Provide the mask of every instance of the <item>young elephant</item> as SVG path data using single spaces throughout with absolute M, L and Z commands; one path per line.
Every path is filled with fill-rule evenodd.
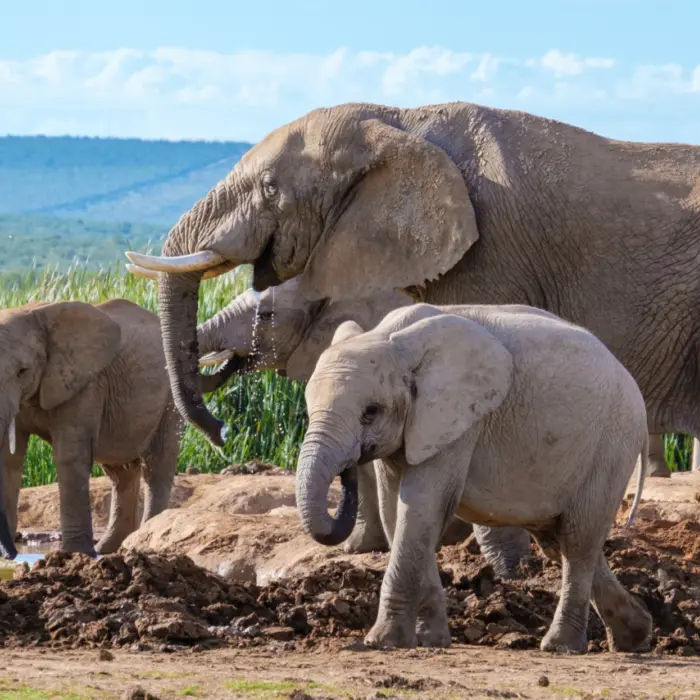
M 618 584 L 603 555 L 603 545 L 641 451 L 642 461 L 634 513 L 647 467 L 647 418 L 643 398 L 633 378 L 598 339 L 587 331 L 539 310 L 517 305 L 437 307 L 423 304 L 391 312 L 374 330 L 364 333 L 352 322 L 341 325 L 331 347 L 323 353 L 305 391 L 310 421 L 299 459 L 297 474 L 297 502 L 305 531 L 321 543 L 337 543 L 351 531 L 354 518 L 357 465 L 380 457 L 384 465 L 381 512 L 392 550 L 382 586 L 377 619 L 365 642 L 384 647 L 447 646 L 451 642 L 443 593 L 434 548 L 446 521 L 454 513 L 474 523 L 525 527 L 547 555 L 562 561 L 562 590 L 554 619 L 541 644 L 542 649 L 586 652 L 589 598 L 604 622 L 611 650 L 635 651 L 645 644 L 651 631 L 651 616 Z M 340 475 L 345 494 L 334 519 L 327 512 L 328 488 L 336 475 Z
M 299 293 L 299 279 L 295 278 L 260 294 L 247 290 L 197 329 L 202 365 L 218 363 L 225 360 L 225 365 L 214 374 L 201 377 L 203 393 L 208 393 L 218 388 L 233 374 L 274 369 L 280 374 L 295 380 L 305 381 L 309 379 L 320 355 L 331 343 L 334 333 L 343 322 L 351 320 L 366 328 L 373 328 L 389 311 L 412 304 L 409 297 L 396 291 L 379 294 L 371 299 L 334 302 L 322 301 L 308 302 Z M 343 547 L 348 552 L 387 551 L 388 545 L 379 515 L 376 477 L 371 464 L 359 474 L 359 504 L 356 525 Z M 471 525 L 455 518 L 442 540 L 443 544 L 455 543 L 466 538 L 472 531 Z
M 176 467 L 183 420 L 172 402 L 157 316 L 129 301 L 118 299 L 95 306 L 80 302 L 36 303 L 0 311 L 0 444 L 4 464 L 0 470 L 0 544 L 5 556 L 14 559 L 18 496 L 29 435 L 37 435 L 51 444 L 58 475 L 63 550 L 95 554 L 88 483 L 93 463 L 98 462 L 112 481 L 112 499 L 108 530 L 95 549 L 102 553 L 114 552 L 126 537 L 138 527 L 137 518 L 140 477 L 143 470 L 146 492 L 142 523 L 167 508 Z

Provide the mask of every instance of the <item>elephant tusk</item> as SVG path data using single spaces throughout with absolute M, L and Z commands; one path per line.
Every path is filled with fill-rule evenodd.
M 199 358 L 199 366 L 210 366 L 218 364 L 234 356 L 235 352 L 229 349 L 208 353 Z
M 131 263 L 127 263 L 125 267 L 129 273 L 133 274 L 133 275 L 153 280 L 157 280 L 157 272 L 152 270 L 148 270 L 142 267 L 135 265 Z
M 226 262 L 226 258 L 218 253 L 208 250 L 181 256 L 168 257 L 147 255 L 131 251 L 127 251 L 125 255 L 132 263 L 147 270 L 170 273 L 182 273 L 209 270 Z
M 131 263 L 127 263 L 126 266 L 127 271 L 136 276 L 153 280 L 158 280 L 158 274 L 156 271 L 147 269 Z M 215 270 L 209 270 L 204 272 L 203 277 L 204 280 L 217 277 L 222 273 Z
M 9 430 L 9 449 L 11 454 L 14 455 L 16 450 L 16 436 L 15 419 L 14 416 L 10 423 Z

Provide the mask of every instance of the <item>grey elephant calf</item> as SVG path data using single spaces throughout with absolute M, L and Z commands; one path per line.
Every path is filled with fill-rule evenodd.
M 0 474 L 0 547 L 10 559 L 17 555 L 14 542 L 17 520 L 17 504 L 29 435 L 37 435 L 51 444 L 58 475 L 63 550 L 94 554 L 89 482 L 93 462 L 99 463 L 113 483 L 109 528 L 95 549 L 102 553 L 114 552 L 126 537 L 137 528 L 138 501 L 141 471 L 144 477 L 146 493 L 142 523 L 167 508 L 176 467 L 183 421 L 172 400 L 157 316 L 129 301 L 118 299 L 95 306 L 80 302 L 37 303 L 0 311 L 0 442 L 3 463 Z
M 293 380 L 308 381 L 323 350 L 330 346 L 334 333 L 343 322 L 351 320 L 367 328 L 374 327 L 390 310 L 411 305 L 411 301 L 405 294 L 395 291 L 375 295 L 372 299 L 332 302 L 324 301 L 308 302 L 299 293 L 299 282 L 296 278 L 259 294 L 248 289 L 197 329 L 201 363 L 205 365 L 226 362 L 216 373 L 201 378 L 203 392 L 208 393 L 218 388 L 234 374 L 272 369 Z M 387 551 L 388 543 L 380 520 L 376 476 L 371 464 L 359 474 L 359 504 L 356 525 L 343 547 L 350 552 Z M 466 538 L 472 531 L 472 526 L 456 518 L 443 537 L 443 544 L 455 543 Z
M 297 502 L 305 531 L 320 543 L 338 543 L 351 532 L 355 515 L 357 465 L 379 457 L 384 463 L 381 514 L 392 549 L 382 585 L 377 619 L 365 642 L 382 647 L 447 646 L 450 642 L 445 600 L 434 550 L 443 527 L 453 513 L 473 523 L 526 527 L 546 554 L 562 562 L 562 590 L 553 621 L 541 644 L 543 650 L 587 651 L 587 618 L 591 599 L 606 628 L 611 650 L 634 651 L 645 645 L 651 631 L 651 617 L 615 579 L 603 554 L 603 545 L 641 452 L 642 460 L 631 518 L 637 506 L 647 467 L 648 436 L 645 403 L 635 380 L 595 336 L 546 312 L 522 306 L 433 306 L 422 304 L 390 313 L 374 330 L 365 333 L 351 321 L 339 327 L 332 346 L 323 353 L 305 390 L 310 422 L 301 451 L 297 473 Z M 339 474 L 345 494 L 334 519 L 327 511 L 328 488 Z

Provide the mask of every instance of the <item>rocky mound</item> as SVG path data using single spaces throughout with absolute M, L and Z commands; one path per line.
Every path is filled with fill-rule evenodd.
M 187 557 L 133 551 L 94 560 L 84 556 L 55 553 L 0 588 L 0 644 L 6 647 L 40 645 L 59 647 L 130 647 L 136 649 L 206 648 L 223 644 L 238 646 L 277 644 L 287 648 L 309 648 L 330 637 L 358 643 L 375 618 L 382 570 L 358 566 L 347 560 L 325 563 L 303 575 L 262 586 L 234 584 L 196 565 Z M 471 540 L 457 546 L 442 548 L 440 559 L 454 641 L 510 648 L 536 648 L 550 622 L 556 606 L 560 575 L 558 567 L 536 555 L 525 565 L 522 581 L 497 581 L 476 551 Z M 650 649 L 657 652 L 700 656 L 700 523 L 688 522 L 662 522 L 644 526 L 632 533 L 617 528 L 606 544 L 606 553 L 622 584 L 641 598 L 653 616 L 656 626 Z M 599 619 L 592 612 L 589 624 L 590 650 L 605 650 L 605 635 Z

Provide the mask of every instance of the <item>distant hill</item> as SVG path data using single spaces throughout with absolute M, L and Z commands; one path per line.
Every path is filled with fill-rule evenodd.
M 115 255 L 121 256 L 124 246 L 141 247 L 149 240 L 159 243 L 161 238 L 186 210 L 229 172 L 252 144 L 241 142 L 180 142 L 78 137 L 0 137 L 0 271 L 24 269 L 34 261 L 40 266 L 56 264 L 62 267 L 76 256 L 89 259 L 93 265 L 112 263 Z
M 233 142 L 179 142 L 69 137 L 11 137 L 0 137 L 0 213 L 49 215 L 107 221 L 113 220 L 162 224 L 170 226 L 198 199 L 229 172 L 252 144 Z

